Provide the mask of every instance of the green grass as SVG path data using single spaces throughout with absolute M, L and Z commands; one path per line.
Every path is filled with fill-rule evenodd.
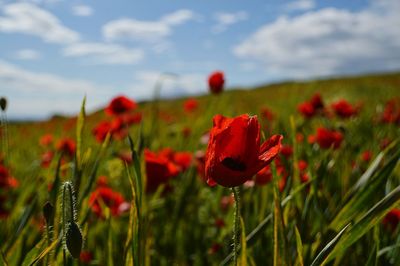
M 92 128 L 102 119 L 109 119 L 102 110 L 75 118 L 55 117 L 49 121 L 33 122 L 11 122 L 8 127 L 9 149 L 5 163 L 20 184 L 16 189 L 0 189 L 0 194 L 7 197 L 6 207 L 10 212 L 10 216 L 0 221 L 0 243 L 3 256 L 0 265 L 28 265 L 36 259 L 39 266 L 46 260 L 54 265 L 85 265 L 67 255 L 63 259 L 62 230 L 67 225 L 62 220 L 61 204 L 64 200 L 56 195 L 63 182 L 72 181 L 77 189 L 75 197 L 77 202 L 67 208 L 77 209 L 74 223 L 78 224 L 84 240 L 83 250 L 93 253 L 92 265 L 150 265 L 218 265 L 231 254 L 234 207 L 221 208 L 221 197 L 230 195 L 231 191 L 220 186 L 210 188 L 199 177 L 195 165 L 173 179 L 170 184 L 172 189 L 169 193 L 157 192 L 149 194 L 142 190 L 146 180 L 142 146 L 154 151 L 167 147 L 180 151 L 196 152 L 207 147 L 198 140 L 212 125 L 212 117 L 216 114 L 234 116 L 245 113 L 260 115 L 261 108 L 268 107 L 276 116 L 272 122 L 259 118 L 264 135 L 283 134 L 285 144 L 296 145 L 292 157 L 282 160 L 290 179 L 284 191 L 274 193 L 274 181 L 264 186 L 240 187 L 242 230 L 239 235 L 247 235 L 238 242 L 243 248 L 238 259 L 242 265 L 272 265 L 274 261 L 289 265 L 319 265 L 324 262 L 333 265 L 383 265 L 400 265 L 399 228 L 393 231 L 380 223 L 386 213 L 399 205 L 400 170 L 398 165 L 400 145 L 400 126 L 379 123 L 379 118 L 387 100 L 400 96 L 400 73 L 394 73 L 302 82 L 288 82 L 249 89 L 226 90 L 221 95 L 206 95 L 197 97 L 200 106 L 193 114 L 184 113 L 182 106 L 185 99 L 160 100 L 157 105 L 160 114 L 154 114 L 155 102 L 140 103 L 138 109 L 143 115 L 143 124 L 130 127 L 131 144 L 128 139 L 102 144 L 97 143 L 91 133 Z M 354 104 L 363 104 L 360 113 L 352 119 L 317 117 L 310 120 L 304 119 L 297 111 L 297 105 L 311 97 L 316 92 L 320 92 L 326 105 L 343 98 Z M 132 209 L 118 217 L 112 216 L 102 202 L 104 218 L 97 217 L 89 207 L 88 200 L 100 175 L 107 176 L 110 188 L 122 194 Z M 47 150 L 39 145 L 39 137 L 49 132 L 57 139 L 68 136 L 80 140 L 78 159 L 57 165 L 58 153 L 48 169 L 40 167 L 40 155 Z M 308 144 L 307 139 L 320 126 L 339 128 L 344 132 L 344 140 L 339 150 L 322 150 L 315 144 Z M 47 200 L 54 204 L 55 211 L 50 237 L 43 229 L 42 208 Z M 307 161 L 310 180 L 307 184 L 300 184 L 294 167 L 300 159 Z M 125 165 L 116 156 L 119 151 L 134 151 L 134 164 Z M 371 150 L 376 163 L 361 161 L 361 152 Z M 394 144 L 383 151 L 379 148 L 384 138 L 392 139 Z M 294 133 L 302 133 L 305 138 L 302 143 L 294 143 Z M 191 129 L 191 136 L 183 138 L 182 130 L 187 127 Z M 215 220 L 222 220 L 225 226 L 215 227 Z M 56 189 L 49 193 L 48 184 L 52 184 Z M 162 120 L 166 116 L 172 119 L 168 122 Z M 73 236 L 79 238 L 75 227 Z

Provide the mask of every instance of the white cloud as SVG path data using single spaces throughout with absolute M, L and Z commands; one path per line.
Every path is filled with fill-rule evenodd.
M 314 0 L 299 0 L 288 3 L 285 7 L 285 9 L 289 11 L 305 11 L 313 9 L 316 5 Z
M 146 99 L 152 98 L 154 94 L 154 89 L 156 82 L 161 82 L 162 85 L 161 90 L 161 95 L 167 97 L 181 95 L 186 95 L 195 94 L 206 90 L 206 84 L 205 75 L 200 74 L 196 73 L 191 73 L 179 75 L 164 73 L 156 71 L 140 71 L 135 74 L 134 79 L 133 85 L 130 87 L 130 91 L 136 92 L 135 93 L 139 99 L 147 98 Z
M 237 23 L 248 19 L 248 15 L 247 13 L 243 11 L 238 11 L 240 12 L 232 13 L 226 13 L 226 12 L 214 14 L 216 15 L 214 17 L 217 22 L 217 24 L 213 26 L 212 31 L 214 33 L 220 33 L 224 31 L 230 26 Z
M 22 93 L 29 92 L 43 93 L 47 92 L 60 93 L 83 93 L 93 91 L 95 90 L 95 86 L 88 82 L 79 80 L 70 80 L 54 75 L 44 73 L 40 73 L 28 71 L 4 61 L 0 60 L 0 83 L 2 87 L 13 91 Z
M 24 49 L 17 51 L 15 56 L 17 59 L 24 60 L 35 60 L 40 58 L 40 53 L 38 51 L 30 49 Z
M 130 39 L 128 40 L 151 41 L 157 41 L 161 39 L 170 35 L 173 30 L 173 26 L 180 25 L 190 20 L 195 18 L 195 14 L 189 10 L 179 10 L 175 12 L 167 15 L 156 21 L 144 21 L 133 19 L 124 18 L 111 21 L 105 24 L 102 29 L 103 35 L 106 39 L 111 41 L 116 40 L 123 40 Z
M 263 26 L 234 48 L 233 53 L 242 59 L 258 61 L 264 65 L 268 73 L 285 77 L 306 77 L 355 73 L 370 71 L 380 71 L 391 70 L 400 68 L 400 36 L 398 26 L 400 22 L 400 3 L 395 0 L 382 0 L 372 4 L 366 9 L 356 12 L 333 8 L 327 8 L 290 18 L 284 16 L 279 18 L 274 22 Z
M 80 38 L 78 33 L 66 27 L 52 14 L 45 10 L 40 8 L 35 5 L 21 2 L 21 3 L 10 4 L 3 7 L 2 9 L 4 16 L 0 16 L 0 32 L 13 33 L 19 33 L 37 36 L 46 42 L 57 43 L 69 43 L 77 41 Z
M 93 13 L 93 8 L 89 6 L 85 5 L 76 5 L 72 7 L 72 13 L 76 16 L 85 16 L 83 17 L 91 16 Z
M 88 111 L 103 104 L 111 97 L 112 89 L 100 86 L 86 80 L 70 79 L 51 74 L 28 71 L 0 59 L 0 82 L 2 89 L 2 94 L 6 96 L 9 100 L 9 106 L 8 113 L 11 118 L 43 118 L 52 113 L 60 113 L 75 114 L 79 112 L 80 104 L 85 94 L 88 96 Z
M 161 18 L 161 22 L 171 26 L 178 25 L 182 24 L 190 20 L 194 19 L 195 15 L 191 10 L 183 9 L 182 9 L 166 15 Z
M 65 47 L 62 52 L 64 56 L 71 57 L 84 57 L 89 60 L 90 64 L 134 64 L 140 62 L 144 57 L 144 53 L 142 50 L 133 48 L 127 48 L 116 44 L 98 43 L 74 43 L 70 45 Z

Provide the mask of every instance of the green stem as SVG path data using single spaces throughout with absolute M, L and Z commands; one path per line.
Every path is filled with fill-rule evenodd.
M 232 190 L 234 197 L 235 201 L 234 216 L 233 245 L 234 262 L 234 266 L 238 265 L 237 264 L 237 257 L 238 253 L 239 241 L 240 233 L 239 235 L 240 230 L 240 226 L 239 222 L 240 218 L 240 204 L 239 191 L 239 187 L 233 187 Z

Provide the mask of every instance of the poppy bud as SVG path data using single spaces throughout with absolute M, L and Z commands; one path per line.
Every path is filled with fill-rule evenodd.
M 52 204 L 48 201 L 47 201 L 43 207 L 43 214 L 46 221 L 47 226 L 48 225 L 52 223 L 52 218 L 54 214 L 54 208 Z
M 69 223 L 68 229 L 66 233 L 66 237 L 65 241 L 68 251 L 70 252 L 71 256 L 75 258 L 79 258 L 82 247 L 82 235 L 80 230 L 78 226 L 75 222 L 70 222 L 72 223 Z
M 6 98 L 2 97 L 0 99 L 0 107 L 2 111 L 5 111 L 7 107 L 7 102 Z

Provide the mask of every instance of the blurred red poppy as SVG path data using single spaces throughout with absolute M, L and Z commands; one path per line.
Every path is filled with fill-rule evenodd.
M 53 142 L 53 135 L 49 134 L 47 134 L 43 135 L 40 139 L 39 142 L 41 146 L 48 146 L 52 144 Z
M 73 157 L 75 153 L 76 147 L 75 141 L 72 139 L 68 138 L 64 138 L 64 139 L 59 140 L 56 146 L 57 150 L 71 157 Z
M 79 258 L 82 263 L 87 264 L 91 263 L 91 262 L 93 259 L 93 254 L 89 251 L 82 251 L 80 254 L 80 258 Z
M 111 129 L 112 137 L 117 140 L 121 140 L 125 138 L 128 134 L 128 127 L 121 116 L 117 116 L 119 117 L 115 117 L 111 122 Z
M 309 102 L 305 102 L 298 105 L 298 110 L 304 117 L 309 118 L 313 117 L 316 113 L 315 109 L 311 103 Z
M 173 160 L 175 164 L 179 166 L 181 169 L 181 171 L 185 171 L 191 166 L 192 162 L 192 153 L 188 152 L 175 152 L 173 156 Z
M 292 157 L 293 151 L 293 147 L 289 145 L 285 144 L 286 145 L 282 145 L 280 152 L 284 157 L 289 158 L 291 155 Z
M 324 149 L 329 149 L 331 146 L 335 149 L 339 148 L 341 143 L 343 139 L 343 135 L 341 132 L 320 127 L 321 128 L 317 128 L 316 138 L 316 142 L 318 143 L 320 147 Z
M 19 183 L 17 179 L 11 176 L 8 170 L 5 166 L 1 165 L 0 166 L 0 188 L 15 188 L 19 186 Z
M 190 113 L 194 111 L 198 108 L 198 104 L 199 104 L 197 100 L 193 98 L 192 98 L 185 100 L 183 107 L 184 105 L 184 111 L 188 113 Z
M 371 160 L 373 155 L 372 151 L 368 150 L 367 150 L 363 152 L 361 156 L 362 161 L 363 161 L 367 163 Z
M 92 133 L 95 137 L 98 142 L 102 143 L 105 139 L 107 135 L 111 130 L 111 123 L 107 121 L 101 121 L 101 122 L 97 124 L 95 128 L 92 129 Z
M 300 160 L 299 159 L 298 164 L 299 171 L 305 171 L 308 166 L 308 163 L 304 160 Z
M 261 109 L 261 116 L 265 119 L 269 121 L 273 121 L 275 117 L 274 113 L 269 109 L 269 108 L 265 107 Z
M 118 216 L 129 209 L 129 203 L 125 201 L 124 197 L 120 193 L 116 192 L 109 187 L 101 186 L 96 189 L 90 196 L 89 201 L 89 205 L 93 212 L 99 217 L 104 217 L 101 206 L 104 205 L 109 208 L 113 216 Z
M 220 115 L 216 115 L 213 120 L 214 125 L 210 133 L 210 138 L 207 149 L 206 156 L 206 177 L 225 187 L 234 187 L 242 184 L 271 162 L 279 153 L 281 147 L 282 135 L 274 135 L 260 146 L 260 126 L 256 116 L 243 115 L 233 118 L 227 118 Z
M 172 178 L 178 175 L 179 171 L 178 167 L 166 156 L 162 154 L 157 154 L 147 149 L 146 148 L 144 152 L 145 158 L 146 172 L 147 176 L 146 191 L 147 193 L 155 192 L 161 184 L 165 184 Z
M 224 73 L 220 71 L 215 71 L 217 72 L 214 72 L 209 76 L 208 81 L 210 91 L 215 94 L 218 94 L 223 91 L 225 81 L 224 78 Z
M 396 229 L 400 221 L 400 209 L 392 209 L 391 211 L 386 214 L 382 222 L 383 222 L 384 226 L 390 230 L 393 231 Z
M 386 102 L 385 106 L 381 119 L 382 122 L 387 123 L 396 123 L 400 124 L 400 99 L 396 98 L 393 98 Z
M 119 115 L 129 111 L 135 109 L 137 106 L 136 102 L 124 96 L 118 96 L 111 100 L 111 101 L 105 110 L 105 113 L 109 115 Z
M 337 116 L 344 118 L 348 118 L 357 114 L 357 109 L 353 107 L 350 103 L 343 99 L 332 104 L 332 108 Z
M 318 92 L 314 94 L 310 100 L 310 102 L 314 108 L 315 109 L 322 109 L 324 108 L 324 104 L 321 96 Z
M 48 168 L 50 165 L 52 161 L 54 156 L 54 152 L 52 151 L 46 151 L 48 152 L 44 152 L 41 157 L 41 167 L 46 168 Z
M 142 120 L 142 113 L 140 113 L 128 114 L 130 113 L 121 115 L 122 121 L 127 125 L 139 124 Z

